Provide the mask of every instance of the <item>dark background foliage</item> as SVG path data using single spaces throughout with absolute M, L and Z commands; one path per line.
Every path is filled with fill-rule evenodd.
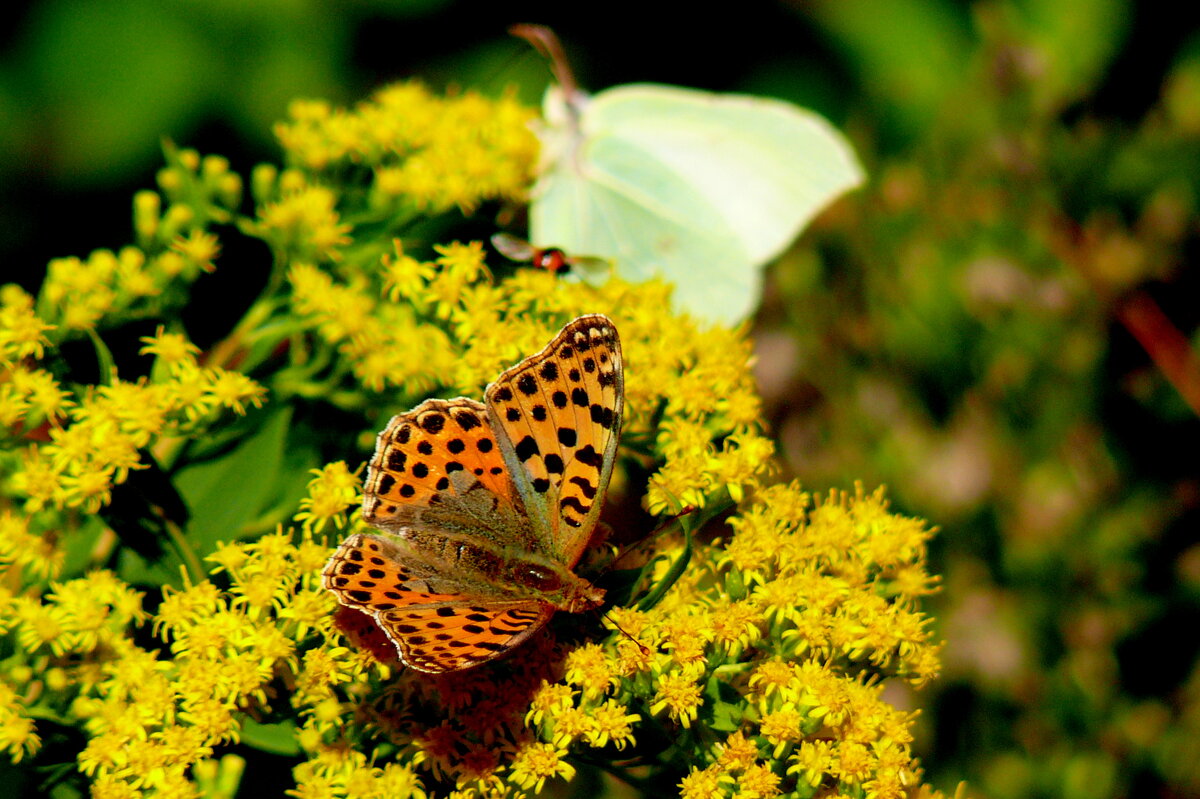
M 228 157 L 239 172 L 279 158 L 269 130 L 295 96 L 349 103 L 399 77 L 497 92 L 511 84 L 535 104 L 548 77 L 540 58 L 503 32 L 514 21 L 547 23 L 561 35 L 581 84 L 592 89 L 642 80 L 779 96 L 818 110 L 849 134 L 869 171 L 869 185 L 828 212 L 770 272 L 768 296 L 755 324 L 763 390 L 787 470 L 813 490 L 887 482 L 899 508 L 943 525 L 934 562 L 946 588 L 932 603 L 947 642 L 945 679 L 913 697 L 896 688 L 893 700 L 923 709 L 921 750 L 933 781 L 946 789 L 965 777 L 978 795 L 1006 797 L 1200 796 L 1200 541 L 1196 364 L 1187 357 L 1197 326 L 1197 181 L 1200 176 L 1200 42 L 1197 13 L 1119 0 L 1038 0 L 745 3 L 721 7 L 546 3 L 511 5 L 444 1 L 343 3 L 122 0 L 46 0 L 9 11 L 0 56 L 0 274 L 36 290 L 48 259 L 127 243 L 132 193 L 154 184 L 162 138 Z M 253 267 L 230 251 L 198 286 L 191 318 L 214 338 L 255 291 Z

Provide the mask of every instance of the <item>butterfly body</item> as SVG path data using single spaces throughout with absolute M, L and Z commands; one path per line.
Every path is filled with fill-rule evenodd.
M 363 516 L 380 534 L 351 534 L 336 551 L 323 572 L 324 585 L 343 604 L 374 617 L 408 666 L 433 673 L 469 668 L 503 654 L 537 631 L 557 611 L 579 612 L 601 605 L 604 593 L 573 573 L 597 522 L 616 451 L 623 401 L 623 379 L 619 339 L 610 319 L 590 314 L 568 324 L 544 350 L 507 370 L 486 389 L 484 404 L 467 398 L 429 400 L 394 418 L 379 435 L 364 488 Z

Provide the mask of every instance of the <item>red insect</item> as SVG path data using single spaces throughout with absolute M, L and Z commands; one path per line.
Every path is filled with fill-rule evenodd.
M 492 244 L 499 252 L 511 260 L 520 263 L 527 263 L 536 268 L 542 269 L 558 275 L 573 271 L 583 276 L 593 277 L 601 275 L 608 271 L 611 265 L 606 259 L 593 256 L 568 256 L 558 247 L 538 248 L 526 241 L 506 233 L 496 233 L 491 238 Z

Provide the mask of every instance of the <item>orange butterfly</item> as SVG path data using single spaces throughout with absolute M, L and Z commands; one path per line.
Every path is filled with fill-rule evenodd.
M 323 585 L 344 605 L 372 616 L 395 646 L 403 663 L 422 672 L 439 673 L 471 668 L 506 653 L 542 627 L 557 610 L 580 612 L 602 605 L 604 592 L 571 572 L 586 547 L 598 519 L 615 458 L 623 410 L 623 376 L 620 343 L 615 325 L 604 315 L 583 315 L 566 325 L 542 351 L 505 371 L 486 388 L 484 404 L 467 398 L 426 400 L 411 411 L 395 416 L 379 436 L 365 484 L 363 516 L 380 534 L 353 534 L 344 541 L 323 570 Z

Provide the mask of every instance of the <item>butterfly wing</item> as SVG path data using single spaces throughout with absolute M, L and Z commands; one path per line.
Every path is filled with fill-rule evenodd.
M 343 605 L 371 616 L 395 646 L 405 664 L 422 672 L 437 673 L 469 668 L 501 655 L 535 632 L 555 613 L 553 605 L 515 593 L 510 597 L 480 598 L 480 586 L 430 565 L 419 553 L 408 551 L 404 540 L 356 533 L 344 541 L 327 564 L 323 573 L 323 584 Z
M 574 110 L 556 86 L 547 92 L 544 118 L 562 122 L 546 130 L 541 138 L 550 163 L 539 179 L 530 208 L 530 237 L 534 246 L 556 245 L 568 251 L 614 259 L 618 274 L 636 281 L 660 274 L 676 283 L 675 300 L 688 310 L 708 319 L 736 322 L 746 317 L 759 301 L 762 265 L 780 253 L 818 211 L 840 194 L 863 181 L 862 171 L 845 139 L 821 117 L 782 101 L 646 84 L 620 87 L 600 92 Z
M 389 638 L 395 643 L 405 663 L 411 667 L 429 673 L 440 673 L 468 668 L 499 657 L 521 643 L 545 624 L 555 612 L 553 606 L 530 602 L 505 605 L 469 605 L 453 604 L 396 609 L 377 614 L 376 619 Z
M 485 391 L 485 405 L 509 475 L 529 516 L 535 537 L 542 542 L 543 550 L 570 567 L 578 561 L 598 517 L 613 466 L 623 412 L 623 370 L 620 343 L 614 323 L 605 316 L 597 314 L 578 317 L 562 329 L 544 350 L 502 373 Z
M 364 488 L 363 518 L 369 525 L 402 538 L 420 534 L 420 530 L 434 528 L 453 535 L 482 538 L 503 545 L 530 549 L 538 543 L 512 481 L 483 405 L 473 400 L 461 398 L 451 400 L 429 399 L 410 411 L 394 417 L 379 435 Z
M 471 667 L 502 654 L 542 626 L 554 612 L 554 606 L 530 596 L 528 590 L 499 579 L 498 548 L 534 549 L 538 544 L 482 404 L 461 397 L 453 400 L 431 399 L 392 419 L 378 437 L 364 489 L 363 519 L 388 535 L 351 534 L 338 548 L 323 571 L 323 584 L 343 605 L 369 615 L 380 626 L 407 665 L 431 673 Z

